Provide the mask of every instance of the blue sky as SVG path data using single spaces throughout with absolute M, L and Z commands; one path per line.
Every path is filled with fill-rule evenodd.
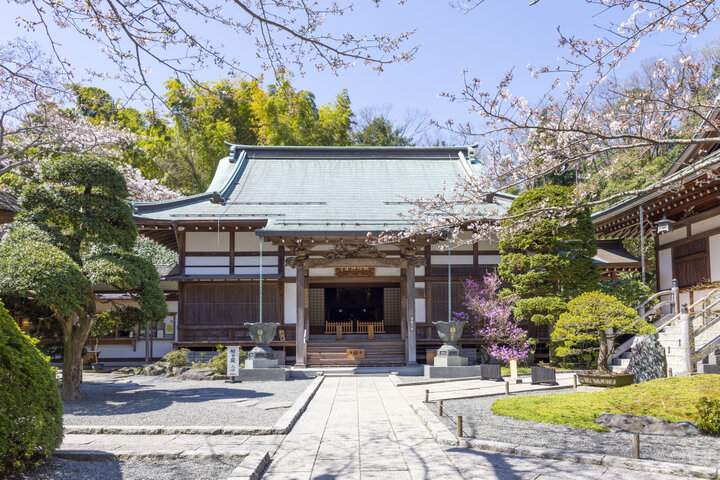
M 599 35 L 596 25 L 606 25 L 611 17 L 580 0 L 542 0 L 534 6 L 529 6 L 529 0 L 489 0 L 466 15 L 453 8 L 444 0 L 409 0 L 405 6 L 387 0 L 376 9 L 371 0 L 357 0 L 354 11 L 327 25 L 359 31 L 382 31 L 397 32 L 418 29 L 410 42 L 419 45 L 420 49 L 414 62 L 389 66 L 379 74 L 362 65 L 337 73 L 308 71 L 305 76 L 295 76 L 293 83 L 298 87 L 313 91 L 320 103 L 331 101 L 342 88 L 348 88 L 353 107 L 357 111 L 366 106 L 392 105 L 392 117 L 402 119 L 408 109 L 426 110 L 434 118 L 441 121 L 451 118 L 461 122 L 470 119 L 463 105 L 453 104 L 437 96 L 440 91 L 458 92 L 462 87 L 461 72 L 466 69 L 490 87 L 496 84 L 508 69 L 515 67 L 517 74 L 513 92 L 533 99 L 544 93 L 547 79 L 533 80 L 525 68 L 528 63 L 541 65 L 554 63 L 563 52 L 557 48 L 557 26 L 561 27 L 563 33 L 589 37 Z M 101 66 L 105 63 L 96 46 L 73 35 L 62 34 L 62 54 L 75 64 Z M 671 57 L 677 52 L 676 37 L 663 36 L 644 41 L 633 60 L 624 66 L 624 72 L 633 71 L 642 59 L 659 56 Z M 14 18 L 28 14 L 27 7 L 4 4 L 0 16 L 0 41 L 28 34 L 16 26 Z M 213 37 L 233 47 L 250 72 L 262 73 L 246 40 L 215 31 Z M 701 36 L 692 40 L 687 48 L 697 48 L 720 36 L 720 25 L 716 25 Z M 227 73 L 210 68 L 202 73 L 203 79 L 212 80 Z M 152 81 L 159 85 L 167 78 L 167 72 L 153 71 Z M 116 84 L 97 84 L 117 96 L 120 92 Z M 36 33 L 31 35 L 41 42 L 44 37 Z

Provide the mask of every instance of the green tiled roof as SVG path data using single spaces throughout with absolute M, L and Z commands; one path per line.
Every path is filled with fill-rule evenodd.
M 171 201 L 134 204 L 136 219 L 179 221 L 206 220 L 268 220 L 263 233 L 298 235 L 319 232 L 351 235 L 403 228 L 407 223 L 399 217 L 411 208 L 410 200 L 433 197 L 469 175 L 476 168 L 466 158 L 469 147 L 277 147 L 231 146 L 231 155 L 220 161 L 214 178 L 206 193 Z M 496 195 L 492 204 L 487 204 L 488 211 L 505 211 L 513 198 L 509 196 Z M 222 198 L 224 203 L 212 203 L 214 191 L 216 199 Z

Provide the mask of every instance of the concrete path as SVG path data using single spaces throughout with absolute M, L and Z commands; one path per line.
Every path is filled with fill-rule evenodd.
M 640 472 L 534 458 L 521 457 L 461 448 L 444 447 L 436 443 L 395 386 L 385 377 L 357 377 L 327 377 L 301 418 L 280 445 L 263 477 L 267 480 L 348 479 L 389 479 L 394 480 L 415 479 L 512 479 L 516 480 L 585 479 L 599 479 L 668 480 L 672 478 L 654 474 L 646 477 Z
M 430 390 L 430 401 L 456 399 L 503 394 L 505 390 L 505 383 L 480 379 L 464 380 L 456 380 L 439 383 L 412 385 L 414 384 L 399 384 L 398 387 L 409 401 L 419 401 L 423 399 L 425 390 Z M 524 383 L 510 384 L 510 392 L 512 393 L 573 387 L 573 374 L 567 374 L 557 373 L 558 386 L 538 385 L 530 385 L 530 377 L 521 377 Z

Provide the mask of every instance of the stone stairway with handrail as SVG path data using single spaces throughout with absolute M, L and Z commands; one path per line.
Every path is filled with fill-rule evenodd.
M 658 329 L 658 340 L 665 348 L 668 370 L 668 374 L 678 375 L 697 373 L 720 373 L 720 288 L 711 289 L 701 298 L 689 306 L 685 305 L 679 306 L 679 290 L 675 281 L 673 281 L 673 288 L 656 293 L 636 307 L 641 318 L 653 324 Z M 630 360 L 630 349 L 635 337 L 633 336 L 616 348 L 609 361 L 611 370 L 620 373 L 626 369 Z

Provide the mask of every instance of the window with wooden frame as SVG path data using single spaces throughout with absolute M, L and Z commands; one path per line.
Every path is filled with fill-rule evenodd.
M 710 277 L 709 250 L 709 242 L 707 237 L 680 244 L 672 248 L 673 264 L 673 277 L 677 279 L 679 288 L 690 287 L 708 281 Z
M 447 272 L 447 265 L 432 265 L 430 274 L 433 278 L 430 284 L 430 301 L 428 311 L 429 317 L 428 322 L 437 321 L 448 321 L 448 295 Z M 496 270 L 496 265 L 478 265 L 476 268 L 471 265 L 452 265 L 451 270 L 451 310 L 455 312 L 466 311 L 462 305 L 465 295 L 465 278 L 471 278 L 479 282 L 482 281 L 483 276 Z

